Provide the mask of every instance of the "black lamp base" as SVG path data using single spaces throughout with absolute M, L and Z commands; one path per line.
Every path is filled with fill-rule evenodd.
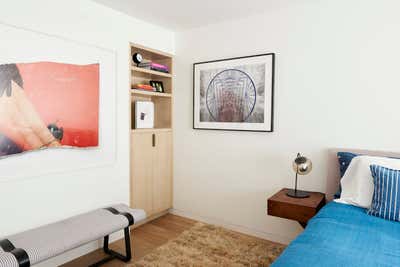
M 300 190 L 297 190 L 289 189 L 286 194 L 288 196 L 294 198 L 308 198 L 310 196 L 309 192 Z

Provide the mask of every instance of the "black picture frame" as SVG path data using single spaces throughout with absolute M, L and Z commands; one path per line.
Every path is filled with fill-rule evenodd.
M 265 53 L 263 54 L 258 54 L 247 56 L 236 57 L 206 61 L 199 62 L 193 63 L 193 105 L 192 128 L 195 130 L 214 130 L 223 131 L 256 132 L 267 132 L 271 133 L 274 132 L 275 120 L 275 100 L 274 102 L 275 96 L 275 73 L 276 53 Z M 271 68 L 272 66 L 271 73 L 271 101 L 270 105 L 271 109 L 270 112 L 271 116 L 270 121 L 270 130 L 259 130 L 237 129 L 223 129 L 213 128 L 195 127 L 195 103 L 196 93 L 195 89 L 196 85 L 196 78 L 195 76 L 196 66 L 203 64 L 213 63 L 227 61 L 242 59 L 258 57 L 263 56 L 272 56 Z
M 156 88 L 156 92 L 163 93 L 165 92 L 164 88 L 163 83 L 162 81 L 157 81 L 152 80 L 148 82 L 150 83 L 149 84 L 153 87 Z

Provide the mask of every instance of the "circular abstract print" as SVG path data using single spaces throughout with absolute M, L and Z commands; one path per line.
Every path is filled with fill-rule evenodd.
M 206 104 L 210 115 L 215 122 L 244 122 L 249 118 L 253 111 L 256 103 L 256 88 L 253 81 L 250 76 L 241 70 L 233 69 L 228 69 L 220 72 L 213 77 L 208 86 L 206 94 Z

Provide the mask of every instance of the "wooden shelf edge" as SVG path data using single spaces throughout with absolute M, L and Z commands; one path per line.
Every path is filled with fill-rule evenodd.
M 144 95 L 149 96 L 164 97 L 171 98 L 172 96 L 172 94 L 168 93 L 164 93 L 154 92 L 142 90 L 135 89 L 131 89 L 131 94 Z
M 170 73 L 165 73 L 157 71 L 146 69 L 134 66 L 131 66 L 131 70 L 134 71 L 149 74 L 161 77 L 172 78 L 172 74 Z
M 146 129 L 131 129 L 131 132 L 168 132 L 172 131 L 172 128 L 150 128 Z

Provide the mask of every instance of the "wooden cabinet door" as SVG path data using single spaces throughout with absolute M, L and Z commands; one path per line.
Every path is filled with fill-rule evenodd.
M 156 133 L 155 140 L 155 145 L 153 167 L 153 208 L 155 213 L 167 210 L 172 207 L 172 132 L 160 132 Z
M 131 207 L 136 208 L 144 209 L 149 217 L 154 213 L 153 206 L 153 168 L 154 148 L 152 142 L 152 132 L 136 132 L 131 134 L 131 198 Z

